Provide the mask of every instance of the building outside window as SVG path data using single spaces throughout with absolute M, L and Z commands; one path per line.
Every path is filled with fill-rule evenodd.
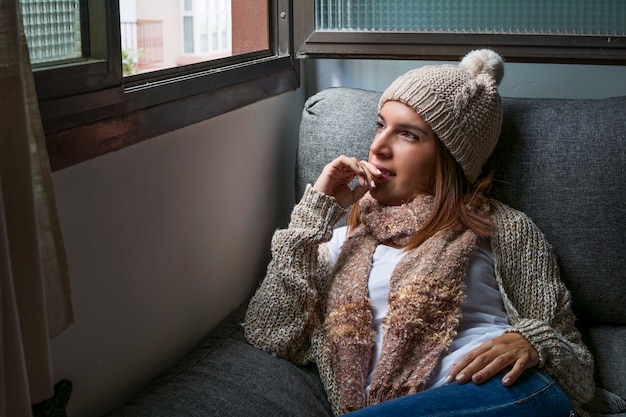
M 231 4 L 230 0 L 184 0 L 183 21 L 184 48 L 183 53 L 191 55 L 231 55 Z
M 191 64 L 232 55 L 231 0 L 120 0 L 120 14 L 124 76 Z

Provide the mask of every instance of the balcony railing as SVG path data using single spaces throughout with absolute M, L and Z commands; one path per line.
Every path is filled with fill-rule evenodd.
M 157 66 L 162 63 L 164 59 L 163 44 L 163 22 L 159 20 L 139 20 L 135 22 L 121 22 L 121 29 L 122 51 L 128 58 L 136 64 L 136 71 L 141 72 L 147 68 Z

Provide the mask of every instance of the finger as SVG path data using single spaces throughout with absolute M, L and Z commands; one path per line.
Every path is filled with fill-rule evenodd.
M 314 189 L 329 195 L 336 196 L 337 191 L 346 186 L 354 177 L 358 176 L 361 171 L 361 168 L 358 163 L 358 159 L 341 155 L 325 166 L 320 175 L 313 186 Z M 365 181 L 361 182 L 364 186 Z
M 485 359 L 484 362 L 489 362 L 482 367 L 476 370 L 472 371 L 468 371 L 467 375 L 471 375 L 471 380 L 476 384 L 480 384 L 487 381 L 500 372 L 510 366 L 514 360 L 513 356 L 509 354 L 502 354 L 492 359 L 492 358 Z
M 532 356 L 526 351 L 506 350 L 494 357 L 495 349 L 493 351 L 483 355 L 479 355 L 474 361 L 460 372 L 461 377 L 457 377 L 462 383 L 466 382 L 470 379 L 474 384 L 480 384 L 487 381 L 505 369 L 512 368 L 502 379 L 503 385 L 508 386 L 514 384 L 517 379 L 521 376 L 525 369 L 534 366 Z
M 494 357 L 494 352 L 489 352 L 479 355 L 466 366 L 458 372 L 455 378 L 456 382 L 462 384 L 471 381 L 475 383 L 482 383 L 490 378 L 499 371 L 497 363 L 499 362 L 503 362 L 503 358 L 499 356 Z
M 375 182 L 372 174 L 367 166 L 364 161 L 360 161 L 358 162 L 361 172 L 365 175 L 368 188 L 369 187 L 375 187 Z
M 516 361 L 512 369 L 503 377 L 502 381 L 503 385 L 508 386 L 506 387 L 513 385 L 519 378 L 528 367 L 528 363 L 524 360 L 521 359 Z
M 354 175 L 357 175 L 363 172 L 363 167 L 360 162 L 358 158 L 354 157 L 348 157 L 344 155 L 342 157 L 342 161 L 349 169 Z
M 358 163 L 358 159 L 353 157 L 349 157 L 345 155 L 340 155 L 328 164 L 324 168 L 342 175 L 349 174 L 353 175 L 357 175 L 360 171 L 360 167 Z
M 370 189 L 370 187 L 366 185 L 357 185 L 352 191 L 353 200 L 356 202 L 357 201 L 364 196 L 366 192 Z M 365 182 L 365 181 L 361 176 L 359 181 L 361 181 Z
M 446 377 L 445 382 L 448 383 L 455 381 L 459 383 L 465 383 L 470 379 L 472 375 L 469 371 L 468 367 L 475 361 L 478 356 L 488 351 L 489 349 L 485 343 L 466 354 L 459 362 L 455 362 Z
M 457 363 L 454 363 L 452 368 L 448 373 L 445 379 L 445 383 L 450 383 L 454 381 L 458 383 L 463 383 L 467 382 L 466 374 L 461 371 L 467 366 L 467 357 L 464 357 L 462 361 Z
M 452 378 L 458 383 L 462 384 L 471 381 L 479 384 L 488 380 L 503 369 L 511 364 L 514 360 L 514 355 L 507 351 L 501 344 L 493 343 L 493 341 L 488 341 L 470 352 L 452 369 L 448 376 L 447 381 Z

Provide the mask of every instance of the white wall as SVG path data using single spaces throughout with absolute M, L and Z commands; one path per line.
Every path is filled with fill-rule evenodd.
M 53 178 L 70 269 L 75 323 L 52 342 L 55 379 L 67 378 L 74 383 L 68 412 L 71 417 L 97 416 L 128 398 L 159 371 L 185 353 L 222 318 L 248 297 L 255 287 L 269 255 L 269 240 L 277 222 L 282 222 L 293 199 L 293 168 L 298 125 L 303 102 L 302 92 L 291 92 L 54 173 Z

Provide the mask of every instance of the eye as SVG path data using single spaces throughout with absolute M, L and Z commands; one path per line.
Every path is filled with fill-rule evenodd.
M 377 121 L 375 124 L 377 131 L 380 131 L 384 129 L 385 128 L 384 124 L 380 121 Z
M 408 131 L 405 131 L 401 132 L 401 135 L 406 137 L 412 140 L 419 140 L 420 138 L 420 137 L 412 132 Z

